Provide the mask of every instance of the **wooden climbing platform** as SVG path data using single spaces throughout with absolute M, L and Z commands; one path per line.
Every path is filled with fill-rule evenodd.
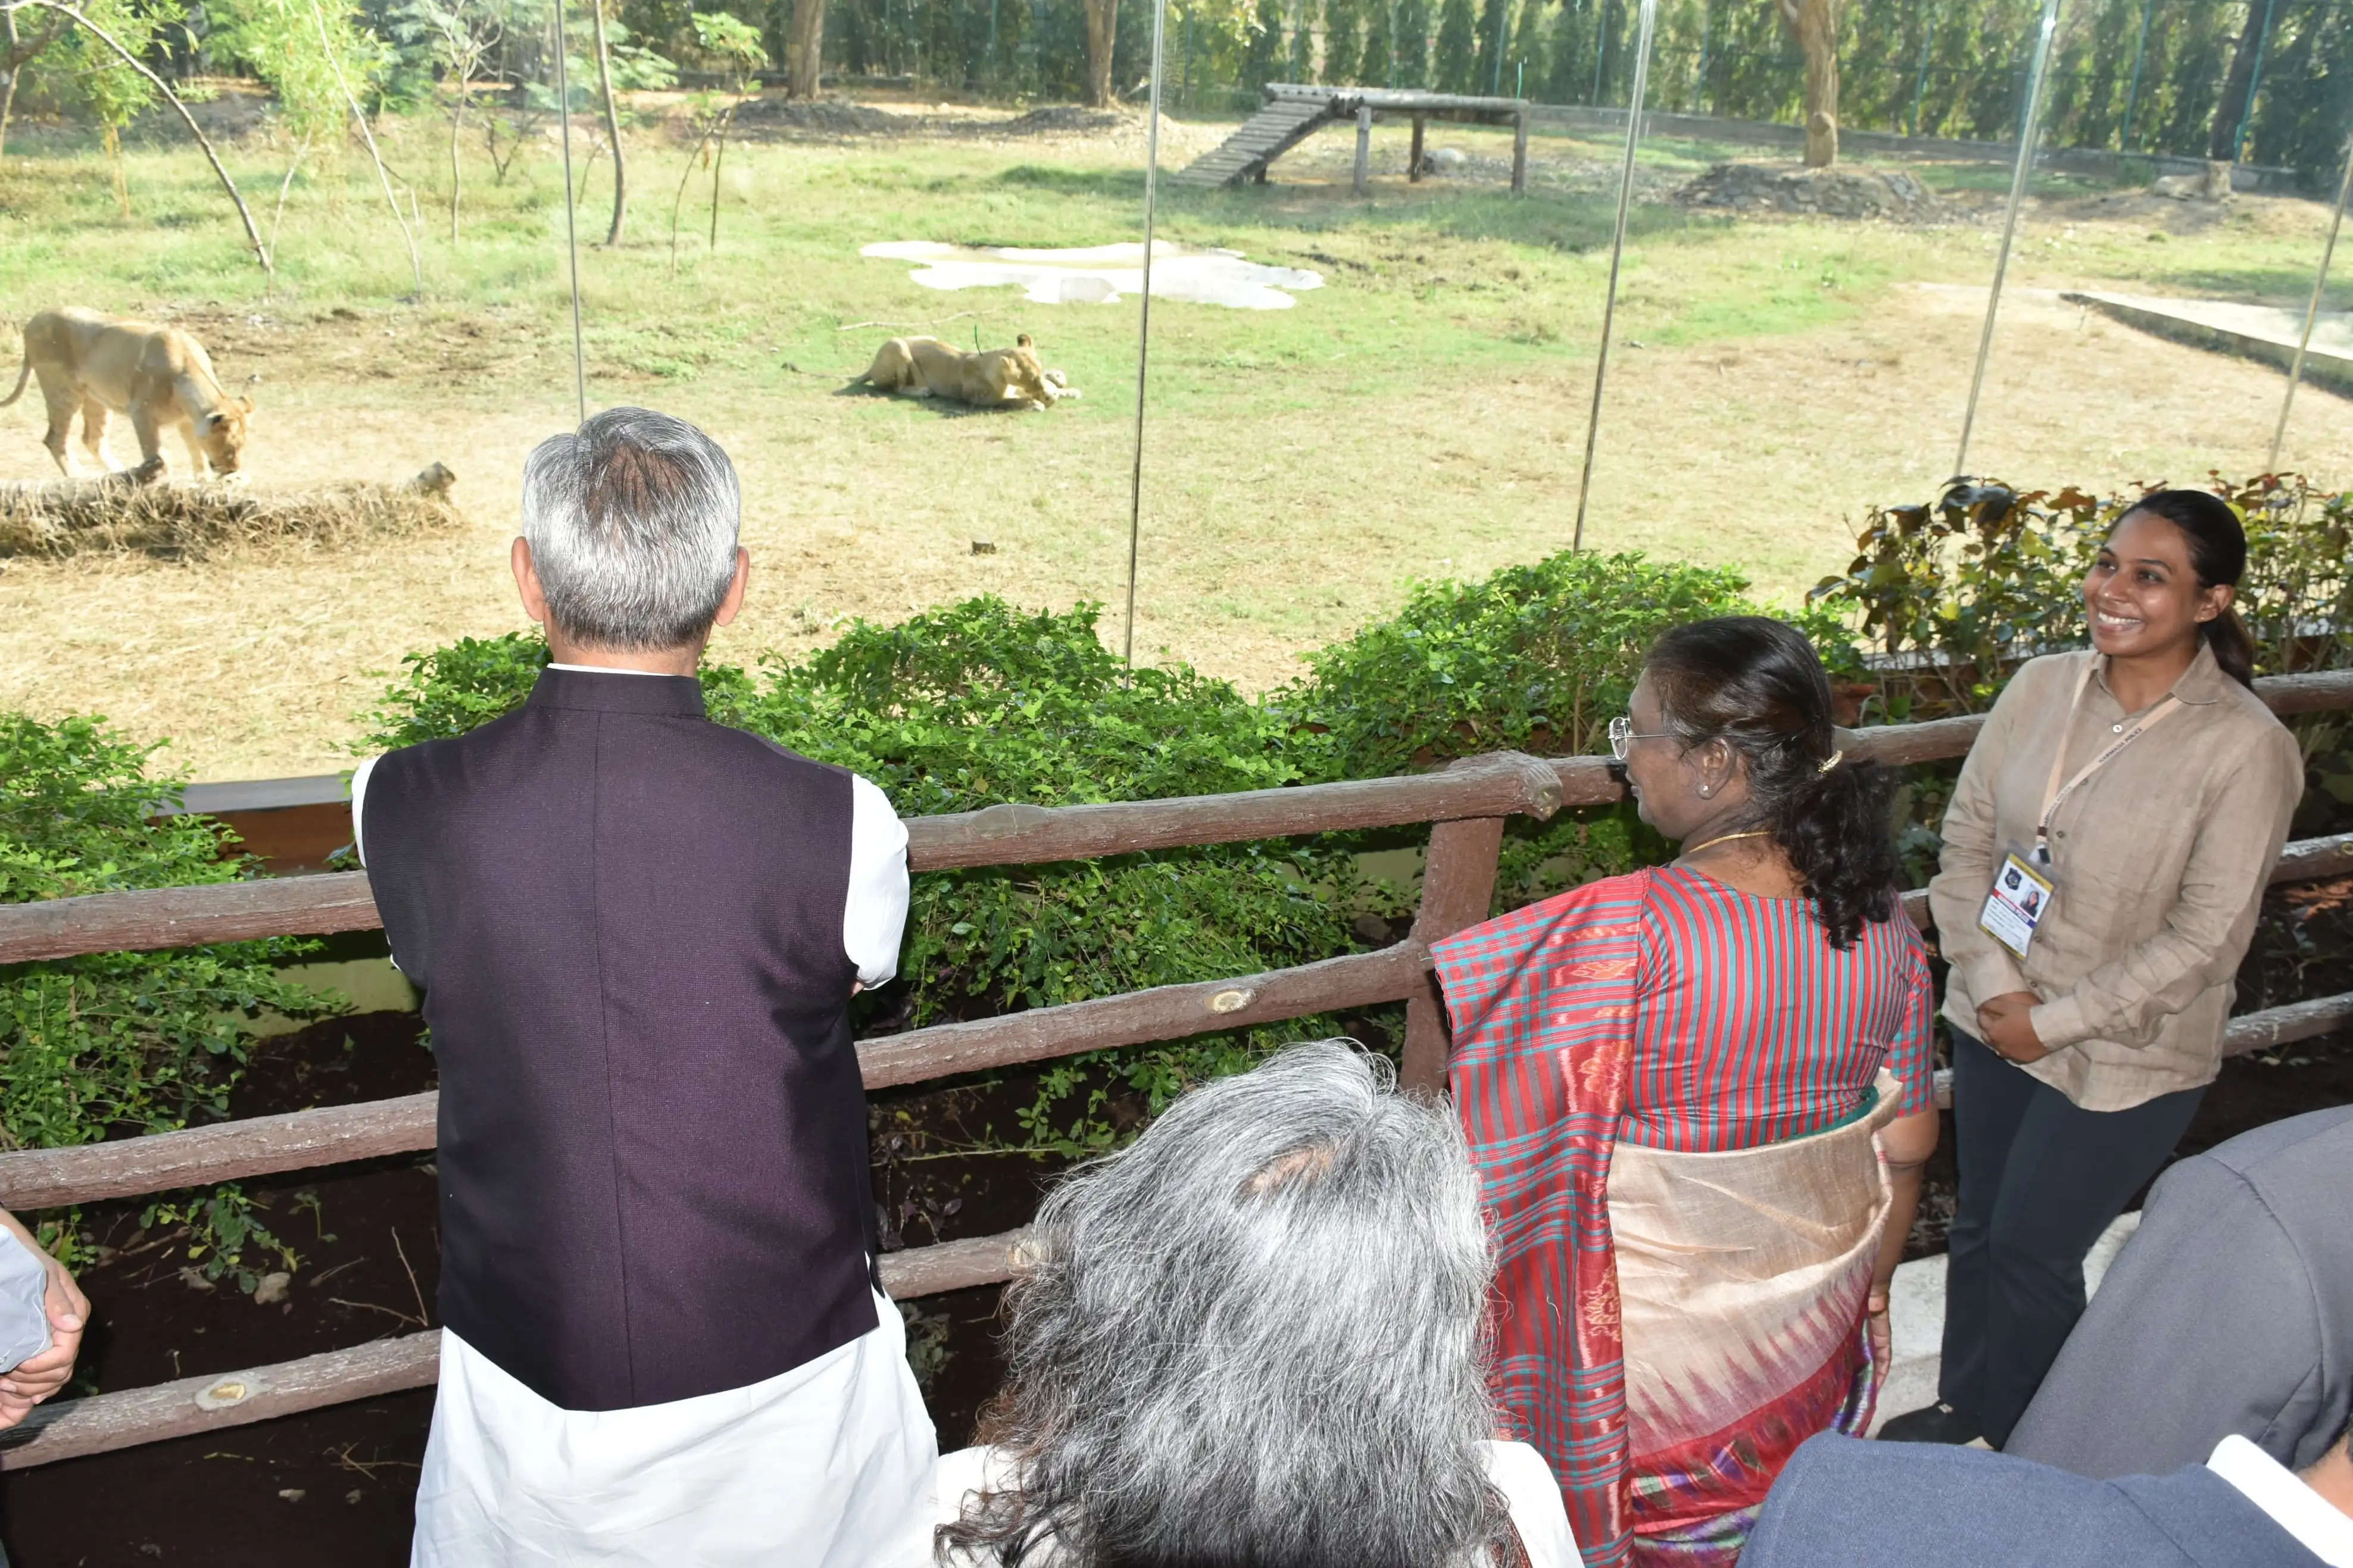
M 1428 121 L 1512 125 L 1515 132 L 1511 189 L 1525 192 L 1529 108 L 1528 100 L 1406 90 L 1270 83 L 1263 88 L 1263 106 L 1221 144 L 1171 177 L 1177 183 L 1206 187 L 1265 181 L 1271 163 L 1327 124 L 1354 123 L 1357 132 L 1354 185 L 1361 192 L 1369 181 L 1369 128 L 1380 117 L 1410 117 L 1413 131 L 1408 178 L 1419 181 L 1423 172 L 1424 127 Z

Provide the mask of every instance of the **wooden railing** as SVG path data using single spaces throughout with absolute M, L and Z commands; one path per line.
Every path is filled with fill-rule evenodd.
M 1430 971 L 1430 944 L 1487 916 L 1506 819 L 1612 802 L 1622 794 L 1604 758 L 1538 759 L 1509 752 L 1470 758 L 1428 774 L 1202 797 L 1051 808 L 1013 805 L 908 822 L 912 870 L 1068 861 L 1141 850 L 1432 824 L 1418 915 L 1408 939 L 1389 948 L 1268 973 L 1139 992 L 871 1039 L 857 1047 L 870 1089 L 1017 1066 L 1095 1050 L 1400 1001 L 1408 1006 L 1402 1080 L 1427 1089 L 1443 1084 L 1448 1042 L 1442 1006 Z M 23 1210 L 119 1198 L 428 1149 L 435 1143 L 437 1094 L 263 1117 L 110 1142 L 0 1153 L 0 1205 Z M 438 1372 L 438 1331 L 427 1331 L 261 1368 L 45 1405 L 0 1439 L 0 1468 L 21 1468 L 267 1418 L 432 1383 Z M 91 953 L 372 929 L 381 925 L 364 871 L 0 905 L 0 965 Z M 881 1262 L 885 1289 L 898 1300 L 1004 1281 L 1015 1274 L 1021 1231 L 889 1253 Z M 1964 755 L 1983 721 L 1960 718 L 1854 731 L 1849 754 L 1898 765 Z M 2321 1035 L 2353 1018 L 2353 994 L 2309 1000 L 2232 1020 L 2226 1050 L 2247 1051 Z M 2256 689 L 2283 716 L 2353 708 L 2353 670 L 2265 679 Z M 2353 872 L 2353 834 L 2289 846 L 2274 881 Z M 1926 926 L 1925 898 L 1914 894 L 1906 911 Z

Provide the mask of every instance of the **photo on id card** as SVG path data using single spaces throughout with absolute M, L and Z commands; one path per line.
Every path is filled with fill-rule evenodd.
M 2035 931 L 2055 891 L 2055 881 L 2048 869 L 2035 866 L 2025 855 L 2012 849 L 2005 858 L 1997 871 L 1978 923 L 1982 929 L 2022 960 L 2027 954 Z

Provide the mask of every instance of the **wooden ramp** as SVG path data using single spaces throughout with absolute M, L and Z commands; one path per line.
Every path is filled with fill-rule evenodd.
M 1251 180 L 1263 181 L 1269 164 L 1325 124 L 1340 118 L 1337 89 L 1329 89 L 1317 96 L 1272 98 L 1273 88 L 1268 88 L 1269 100 L 1224 142 L 1171 177 L 1178 184 L 1215 187 Z M 1297 91 L 1314 93 L 1316 89 L 1307 89 Z
M 1410 116 L 1413 131 L 1409 178 L 1419 181 L 1423 172 L 1422 148 L 1425 121 L 1434 120 L 1514 126 L 1515 131 L 1512 191 L 1525 192 L 1529 106 L 1527 100 L 1406 90 L 1270 83 L 1263 86 L 1263 106 L 1221 144 L 1171 177 L 1176 183 L 1208 187 L 1265 180 L 1271 163 L 1326 124 L 1353 122 L 1357 132 L 1355 185 L 1361 193 L 1369 180 L 1369 129 L 1378 114 Z

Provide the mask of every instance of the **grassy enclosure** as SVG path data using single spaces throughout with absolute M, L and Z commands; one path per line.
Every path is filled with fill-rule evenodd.
M 415 198 L 425 292 L 359 145 L 314 147 L 276 200 L 294 149 L 249 93 L 232 85 L 201 110 L 279 257 L 269 288 L 201 157 L 152 115 L 127 136 L 125 217 L 99 138 L 64 126 L 17 126 L 0 162 L 0 313 L 79 303 L 179 323 L 206 342 L 225 383 L 258 400 L 248 463 L 257 490 L 403 479 L 438 460 L 456 471 L 459 524 L 433 530 L 259 537 L 187 557 L 133 546 L 0 563 L 0 708 L 106 713 L 135 732 L 173 736 L 174 764 L 203 779 L 309 773 L 346 765 L 357 711 L 404 653 L 521 624 L 501 562 L 522 455 L 573 418 L 560 163 L 549 127 L 499 177 L 475 132 L 462 140 L 463 229 L 448 239 L 447 119 L 385 116 L 374 128 L 399 188 Z M 645 402 L 700 421 L 730 447 L 744 477 L 753 594 L 718 656 L 807 652 L 852 615 L 885 618 L 987 591 L 1031 607 L 1120 599 L 1125 580 L 1137 303 L 1033 305 L 1009 289 L 937 293 L 859 247 L 888 239 L 1068 247 L 1140 239 L 1145 126 L 1134 117 L 894 102 L 747 105 L 719 171 L 719 247 L 707 244 L 711 170 L 693 161 L 684 99 L 645 94 L 630 140 L 631 222 L 621 246 L 604 247 L 611 167 L 575 140 L 590 403 Z M 1372 197 L 1349 194 L 1347 135 L 1332 132 L 1276 166 L 1274 185 L 1204 193 L 1162 187 L 1160 237 L 1320 273 L 1324 284 L 1276 312 L 1160 300 L 1154 310 L 1137 643 L 1257 690 L 1295 676 L 1300 656 L 1397 608 L 1413 578 L 1479 575 L 1568 542 L 1607 263 L 1615 147 L 1539 134 L 1527 200 L 1504 192 L 1509 132 L 1442 127 L 1432 141 L 1471 155 L 1452 178 L 1407 184 L 1403 125 L 1376 129 Z M 1917 225 L 1705 214 L 1671 195 L 1729 149 L 1662 142 L 1644 147 L 1587 542 L 1740 569 L 1780 604 L 1845 563 L 1867 506 L 1926 498 L 1949 470 L 1999 231 L 1984 165 L 1910 165 L 1945 201 L 1945 222 Z M 2061 178 L 2042 183 L 2014 262 L 1970 467 L 2105 487 L 2258 466 L 2278 406 L 2279 373 L 2141 335 L 2060 301 L 2059 289 L 2106 287 L 2300 304 L 2327 222 L 2325 205 L 2286 197 L 2198 207 Z M 1088 396 L 1044 414 L 965 416 L 925 403 L 838 395 L 883 338 L 916 331 L 994 347 L 1026 331 Z M 2328 479 L 2353 430 L 2343 399 L 2307 388 L 2282 459 Z M 36 397 L 0 413 L 0 481 L 49 478 Z M 1209 121 L 1164 130 L 1163 165 L 1180 166 L 1231 127 Z

